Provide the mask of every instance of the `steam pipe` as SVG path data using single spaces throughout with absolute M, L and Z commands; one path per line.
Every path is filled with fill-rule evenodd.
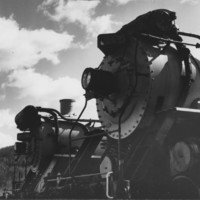
M 180 35 L 181 35 L 195 38 L 200 39 L 200 35 L 195 34 L 191 33 L 181 32 L 181 31 L 177 33 Z
M 103 135 L 101 136 L 105 136 L 108 134 L 103 131 L 100 132 L 100 133 L 92 135 L 85 136 L 73 139 L 71 139 L 72 143 L 74 141 L 82 140 L 95 137 L 99 136 Z
M 62 119 L 69 122 L 74 122 L 78 120 L 76 119 L 70 119 L 65 117 L 58 111 L 56 109 L 46 108 L 37 107 L 37 108 L 47 112 L 51 111 L 54 112 Z M 77 121 L 84 122 L 95 122 L 100 123 L 101 121 L 100 120 L 86 119 L 80 119 Z
M 56 136 L 58 136 L 59 132 L 58 123 L 57 124 L 58 119 L 57 121 L 57 116 L 54 111 L 54 109 L 45 108 L 37 107 L 35 108 L 37 108 L 39 112 L 45 112 L 49 113 L 54 117 L 55 129 Z
M 69 176 L 71 176 L 71 144 L 72 140 L 71 142 L 72 139 L 71 138 L 72 132 L 76 126 L 80 118 L 85 110 L 87 106 L 87 100 L 85 97 L 85 104 L 82 110 L 77 119 L 74 123 L 72 128 L 71 129 L 69 133 Z

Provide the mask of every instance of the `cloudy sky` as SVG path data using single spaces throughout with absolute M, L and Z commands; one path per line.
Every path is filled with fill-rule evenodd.
M 192 32 L 200 35 L 200 4 L 198 0 L 93 0 L 0 0 L 0 148 L 9 145 L 13 145 L 18 131 L 14 122 L 14 117 L 21 109 L 27 105 L 31 105 L 49 107 L 59 109 L 59 99 L 68 98 L 76 99 L 72 112 L 78 115 L 84 104 L 83 92 L 80 81 L 83 70 L 87 67 L 97 67 L 104 56 L 96 47 L 96 38 L 98 34 L 117 31 L 122 25 L 131 21 L 139 15 L 154 9 L 163 8 L 174 10 L 177 14 L 177 24 L 182 31 Z M 94 101 L 91 101 L 85 113 L 84 118 L 96 117 Z M 200 54 L 197 50 L 191 49 L 195 56 L 199 56 Z M 185 38 L 190 42 L 192 41 Z

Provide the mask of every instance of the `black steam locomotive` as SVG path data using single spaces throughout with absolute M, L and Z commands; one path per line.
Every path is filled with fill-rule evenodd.
M 16 117 L 16 124 L 22 132 L 17 134 L 16 151 L 16 157 L 25 156 L 27 163 L 27 170 L 25 179 L 21 182 L 14 180 L 13 187 L 16 197 L 26 198 L 83 198 L 87 199 L 108 198 L 120 198 L 124 199 L 133 198 L 200 198 L 200 85 L 200 62 L 191 55 L 188 67 L 183 63 L 177 50 L 174 45 L 183 42 L 166 39 L 142 33 L 139 37 L 131 37 L 127 38 L 114 34 L 103 34 L 98 37 L 98 47 L 106 54 L 98 68 L 88 68 L 83 72 L 82 85 L 86 92 L 85 96 L 86 100 L 85 108 L 89 99 L 96 98 L 96 104 L 99 120 L 84 120 L 80 118 L 84 108 L 77 119 L 70 118 L 53 109 L 30 106 L 25 107 Z M 184 35 L 199 38 L 199 36 L 193 34 L 181 33 Z

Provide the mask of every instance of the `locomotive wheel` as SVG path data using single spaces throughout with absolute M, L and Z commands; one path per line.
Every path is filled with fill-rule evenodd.
M 199 199 L 200 195 L 200 189 L 189 177 L 185 176 L 177 176 L 173 179 L 172 188 L 172 192 L 171 190 L 172 196 L 172 198 L 187 199 Z

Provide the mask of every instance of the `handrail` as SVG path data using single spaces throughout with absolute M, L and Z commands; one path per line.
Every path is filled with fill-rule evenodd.
M 153 39 L 159 40 L 163 42 L 170 43 L 178 44 L 182 44 L 190 46 L 195 46 L 196 48 L 200 48 L 200 44 L 198 43 L 194 44 L 190 43 L 187 43 L 180 41 L 169 39 L 164 38 L 152 35 L 150 34 L 142 33 L 139 35 Z
M 200 35 L 195 34 L 191 33 L 189 33 L 178 31 L 178 34 L 181 35 L 195 38 L 200 39 Z
M 106 194 L 107 198 L 112 199 L 115 197 L 111 196 L 110 197 L 109 184 L 109 179 L 112 173 L 113 175 L 113 172 L 111 171 L 109 172 L 107 172 L 106 177 Z
M 60 176 L 60 180 L 69 180 L 79 178 L 83 178 L 93 176 L 97 176 L 106 174 L 108 173 L 94 173 L 92 174 L 84 174 L 75 176 L 61 177 Z M 53 178 L 51 179 L 47 179 L 47 182 L 53 182 L 57 181 L 57 178 Z

